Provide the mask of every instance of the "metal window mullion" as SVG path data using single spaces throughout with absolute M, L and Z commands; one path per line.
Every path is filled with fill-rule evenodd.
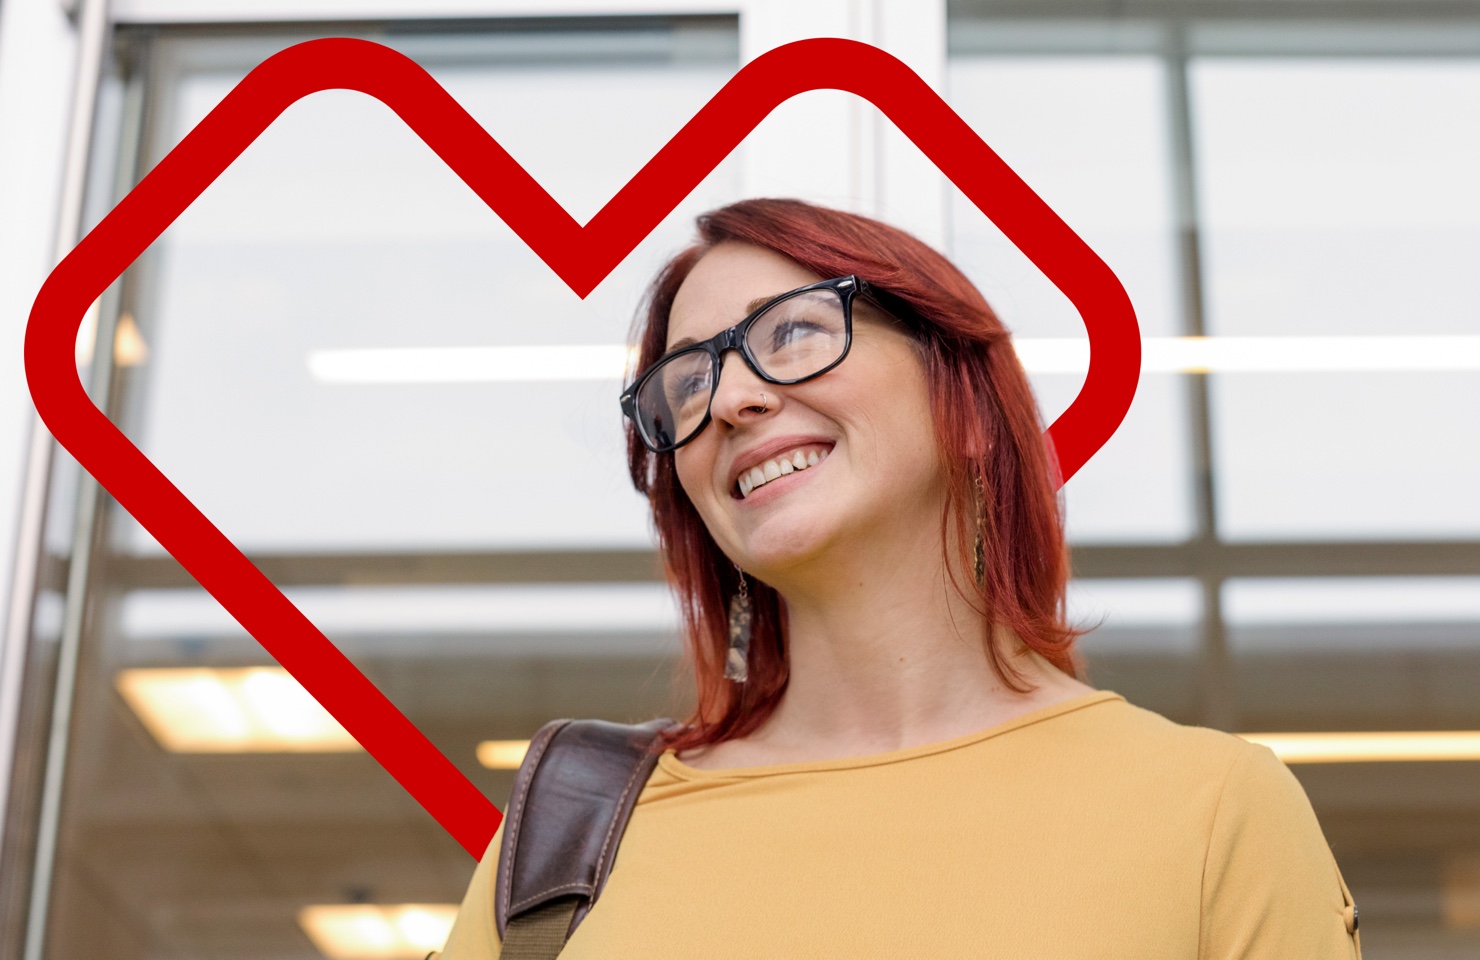
M 1215 467 L 1211 436 L 1210 387 L 1208 374 L 1186 375 L 1194 482 L 1195 538 L 1199 556 L 1213 560 L 1199 564 L 1194 572 L 1200 584 L 1202 596 L 1200 691 L 1202 721 L 1209 726 L 1230 731 L 1236 725 L 1237 713 L 1222 597 L 1223 573 L 1216 560 L 1218 543 Z M 1207 336 L 1206 309 L 1192 119 L 1188 78 L 1188 58 L 1185 23 L 1174 22 L 1167 24 L 1165 61 L 1174 212 L 1182 299 L 1183 333 L 1188 336 Z
M 87 577 L 99 496 L 97 484 L 85 474 L 79 478 L 78 503 L 61 637 L 59 642 L 48 735 L 22 960 L 42 960 L 47 916 L 55 864 L 67 746 L 71 726 Z M 80 237 L 99 86 L 109 29 L 108 0 L 82 0 L 77 11 L 78 43 L 69 135 L 58 222 L 56 261 L 62 260 Z M 116 313 L 100 310 L 92 364 L 92 396 L 107 398 L 113 362 L 112 348 Z M 30 469 L 28 479 L 49 474 L 54 447 L 39 420 L 33 429 L 44 439 L 44 462 Z M 28 566 L 39 564 L 42 548 L 40 519 L 26 527 L 37 539 L 22 544 Z M 27 636 L 34 595 L 23 598 Z M 44 514 L 45 483 L 41 486 L 39 513 Z M 43 445 L 33 441 L 33 454 Z M 34 584 L 34 568 L 28 578 Z
M 42 563 L 47 501 L 51 479 L 54 446 L 50 432 L 33 416 L 27 450 L 23 490 L 3 647 L 0 651 L 0 831 L 8 822 L 9 804 L 20 726 L 21 702 Z

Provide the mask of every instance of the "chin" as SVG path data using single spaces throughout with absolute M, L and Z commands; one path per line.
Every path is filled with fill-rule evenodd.
M 780 571 L 797 567 L 821 559 L 837 539 L 833 525 L 823 521 L 814 514 L 800 519 L 779 514 L 768 518 L 746 537 L 743 546 L 751 568 L 765 580 L 765 571 Z

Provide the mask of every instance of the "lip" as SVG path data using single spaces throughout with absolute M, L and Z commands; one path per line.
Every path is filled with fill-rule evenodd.
M 816 435 L 794 435 L 776 438 L 743 451 L 735 457 L 730 468 L 725 489 L 732 494 L 742 473 L 771 459 L 784 451 L 803 446 L 826 446 L 830 451 L 835 445 L 835 439 Z

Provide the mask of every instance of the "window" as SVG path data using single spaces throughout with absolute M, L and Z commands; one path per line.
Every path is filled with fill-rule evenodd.
M 1250 733 L 1325 732 L 1355 750 L 1369 732 L 1453 731 L 1480 744 L 1480 544 L 1476 537 L 1480 459 L 1472 412 L 1480 401 L 1480 297 L 1472 264 L 1480 241 L 1480 139 L 1468 118 L 1480 108 L 1480 34 L 1472 21 L 1424 21 L 1403 4 L 1367 4 L 1368 23 L 1318 5 L 1290 5 L 1287 22 L 1267 4 L 1221 4 L 1218 22 L 1199 20 L 1186 5 L 1112 6 L 1070 1 L 1008 7 L 960 0 L 951 4 L 949 97 L 959 112 L 1119 274 L 1135 306 L 1145 336 L 1142 388 L 1122 430 L 1065 490 L 1076 574 L 1069 605 L 1077 623 L 1099 626 L 1081 641 L 1093 682 L 1176 719 Z M 1293 763 L 1361 908 L 1363 943 L 1371 957 L 1467 956 L 1480 944 L 1473 831 L 1477 761 Z M 952 250 L 1022 341 L 1084 335 L 1071 306 L 974 208 L 957 198 L 952 205 Z M 1033 377 L 1049 420 L 1071 400 L 1083 377 L 1058 373 Z
M 1480 60 L 1467 59 L 1205 57 L 1193 62 L 1191 74 L 1203 213 L 1210 332 L 1224 337 L 1404 337 L 1430 356 L 1425 369 L 1395 369 L 1378 355 L 1364 371 L 1223 374 L 1214 378 L 1213 430 L 1220 468 L 1219 524 L 1227 537 L 1244 540 L 1474 538 L 1480 530 L 1480 444 L 1474 443 L 1473 411 L 1480 400 L 1480 353 L 1459 356 L 1445 335 L 1475 336 L 1480 329 L 1480 288 L 1473 265 L 1480 252 L 1480 131 L 1453 120 L 1480 111 Z
M 962 49 L 964 42 L 954 45 L 949 74 L 950 99 L 954 107 L 1041 197 L 1105 259 L 1126 285 L 1144 334 L 1165 337 L 1181 333 L 1174 218 L 1171 195 L 1164 64 L 1150 56 L 1029 56 Z M 1068 526 L 1073 542 L 1178 541 L 1193 534 L 1187 419 L 1183 386 L 1173 374 L 1147 374 L 1122 428 L 1066 488 Z M 951 209 L 951 252 L 1020 341 L 1043 337 L 1084 338 L 1084 327 L 1073 306 L 972 203 L 953 190 Z M 1032 378 L 1047 423 L 1068 407 L 1083 383 L 1083 374 L 1037 373 Z
M 383 104 L 344 91 L 320 93 L 291 106 L 131 269 L 120 306 L 115 417 L 153 459 L 485 794 L 502 803 L 513 773 L 479 764 L 481 741 L 529 737 L 545 720 L 566 714 L 642 719 L 683 708 L 665 678 L 676 655 L 675 609 L 652 564 L 645 509 L 626 477 L 617 400 L 631 314 L 655 265 L 690 238 L 694 213 L 738 196 L 736 165 L 723 164 L 588 300 L 579 300 Z M 99 522 L 106 548 L 90 569 L 78 684 L 47 914 L 46 957 L 320 956 L 336 909 L 383 910 L 373 921 L 420 932 L 402 947 L 420 957 L 438 945 L 473 868 L 467 854 L 121 510 L 108 501 Z M 365 32 L 423 63 L 578 219 L 587 219 L 737 69 L 734 17 L 479 24 Z M 312 32 L 268 29 L 121 31 L 115 120 L 138 140 L 146 170 L 260 60 Z M 547 346 L 577 367 L 564 381 L 473 376 L 451 383 L 397 367 L 427 348 L 478 351 Z M 565 348 L 596 347 L 597 365 Z
M 239 545 L 248 551 L 303 552 L 648 547 L 646 509 L 627 478 L 618 404 L 624 342 L 643 286 L 664 258 L 690 239 L 694 214 L 738 196 L 735 163 L 724 164 L 583 302 L 383 104 L 358 92 L 325 91 L 294 104 L 186 211 L 151 250 L 134 319 L 149 355 L 129 424 L 145 452 Z M 417 58 L 579 221 L 586 221 L 733 74 L 737 54 L 732 26 L 465 34 L 449 37 L 382 37 Z M 184 135 L 270 49 L 262 43 L 178 40 L 155 45 L 161 78 L 153 88 L 161 116 L 155 155 Z M 531 346 L 609 345 L 617 360 L 594 370 L 554 358 L 575 373 L 554 380 L 476 371 L 445 383 L 411 369 L 419 351 L 438 347 L 456 354 Z M 155 552 L 143 529 L 128 523 L 127 548 Z

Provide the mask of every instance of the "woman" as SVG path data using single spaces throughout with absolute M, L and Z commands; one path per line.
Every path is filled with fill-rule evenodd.
M 1182 727 L 1084 684 L 1063 607 L 1067 563 L 1050 459 L 1026 379 L 1002 325 L 965 277 L 930 247 L 884 223 L 795 201 L 752 199 L 701 217 L 698 244 L 678 255 L 655 280 L 640 335 L 639 375 L 625 395 L 633 481 L 648 497 L 671 581 L 682 602 L 698 703 L 640 794 L 604 893 L 561 954 L 571 960 L 748 957 L 1131 958 L 1359 958 L 1353 905 L 1301 787 L 1268 750 L 1211 730 Z M 464 960 L 497 956 L 491 889 L 499 837 L 477 872 L 442 958 Z

